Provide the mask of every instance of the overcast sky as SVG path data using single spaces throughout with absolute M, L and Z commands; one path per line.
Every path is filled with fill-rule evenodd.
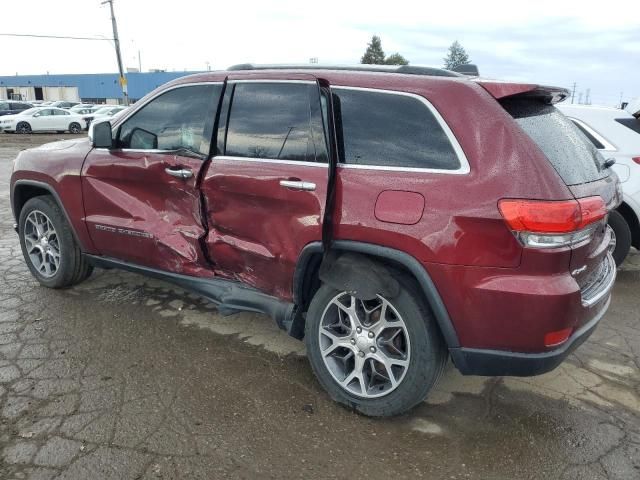
M 576 99 L 590 87 L 592 103 L 617 104 L 623 91 L 625 100 L 640 95 L 640 0 L 611 0 L 599 3 L 573 0 L 501 1 L 412 1 L 406 0 L 368 1 L 328 0 L 312 2 L 281 0 L 224 1 L 198 0 L 161 1 L 157 0 L 114 0 L 125 66 L 137 67 L 139 49 L 143 69 L 192 70 L 221 69 L 235 63 L 308 63 L 310 57 L 318 57 L 320 63 L 357 64 L 372 34 L 380 35 L 385 53 L 399 52 L 416 65 L 440 66 L 447 49 L 454 39 L 460 41 L 483 76 L 548 83 L 569 88 L 576 82 Z M 0 75 L 51 73 L 96 73 L 118 71 L 112 44 L 106 41 L 85 41 L 0 37 L 3 46 L 0 56 Z M 29 0 L 12 4 L 10 22 L 0 22 L 0 33 L 14 33 L 112 37 L 108 7 L 99 0 Z

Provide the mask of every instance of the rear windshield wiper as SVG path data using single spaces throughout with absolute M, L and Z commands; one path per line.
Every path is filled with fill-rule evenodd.
M 610 157 L 604 161 L 602 165 L 603 169 L 607 169 L 611 167 L 616 163 L 616 159 L 612 157 Z

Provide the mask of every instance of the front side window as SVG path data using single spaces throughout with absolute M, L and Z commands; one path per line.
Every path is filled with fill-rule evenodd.
M 70 115 L 70 112 L 64 110 L 60 110 L 58 109 L 53 111 L 54 115 L 61 116 Z
M 179 87 L 162 94 L 148 103 L 122 124 L 119 129 L 116 143 L 119 148 L 132 149 L 154 149 L 170 151 L 181 150 L 187 150 L 199 154 L 208 155 L 211 142 L 216 111 L 222 88 L 220 84 L 203 84 L 191 86 Z
M 361 165 L 456 170 L 461 167 L 460 161 L 447 135 L 438 120 L 425 103 L 413 96 L 382 92 L 337 88 L 332 89 L 340 158 L 343 163 Z
M 235 87 L 231 104 L 227 130 L 226 155 L 239 157 L 318 162 L 327 162 L 326 147 L 322 133 L 319 90 L 316 84 L 298 83 L 288 83 L 238 83 Z

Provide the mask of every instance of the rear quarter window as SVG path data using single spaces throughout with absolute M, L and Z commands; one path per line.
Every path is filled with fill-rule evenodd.
M 461 168 L 460 160 L 447 134 L 434 114 L 425 103 L 415 96 L 389 92 L 353 89 L 336 87 L 332 89 L 337 125 L 338 140 L 341 162 L 348 164 L 375 166 L 402 167 L 447 170 L 456 170 Z
M 620 118 L 615 121 L 622 125 L 639 134 L 640 134 L 640 119 L 632 118 Z
M 573 185 L 591 182 L 607 177 L 610 171 L 603 168 L 604 158 L 589 139 L 577 128 L 575 124 L 552 105 L 547 104 L 535 99 L 516 99 L 504 99 L 501 103 L 525 132 L 538 146 L 567 185 Z

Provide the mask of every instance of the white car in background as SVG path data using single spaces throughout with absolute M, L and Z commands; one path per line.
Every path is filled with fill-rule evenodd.
M 66 110 L 60 108 L 42 107 L 36 107 L 22 111 L 18 114 L 0 117 L 0 131 L 21 133 L 24 134 L 41 131 L 55 131 L 61 133 L 67 132 L 78 133 L 82 132 L 82 115 L 73 114 Z
M 616 163 L 611 167 L 617 174 L 621 182 L 623 194 L 623 203 L 609 217 L 609 223 L 615 234 L 616 245 L 613 254 L 617 264 L 620 265 L 628 253 L 631 245 L 640 250 L 640 120 L 624 110 L 607 107 L 565 104 L 555 105 L 561 112 L 572 120 L 576 125 L 602 154 L 605 159 L 614 158 Z
M 91 141 L 93 138 L 93 131 L 94 125 L 101 122 L 114 120 L 126 113 L 128 107 L 120 107 L 117 111 L 111 115 L 103 115 L 99 117 L 95 118 L 95 120 L 89 124 L 88 131 L 88 136 Z
M 123 111 L 127 108 L 126 106 L 112 105 L 108 105 L 102 107 L 95 110 L 89 114 L 83 116 L 87 130 L 90 124 L 94 121 L 101 121 L 107 119 L 109 119 L 115 115 Z

